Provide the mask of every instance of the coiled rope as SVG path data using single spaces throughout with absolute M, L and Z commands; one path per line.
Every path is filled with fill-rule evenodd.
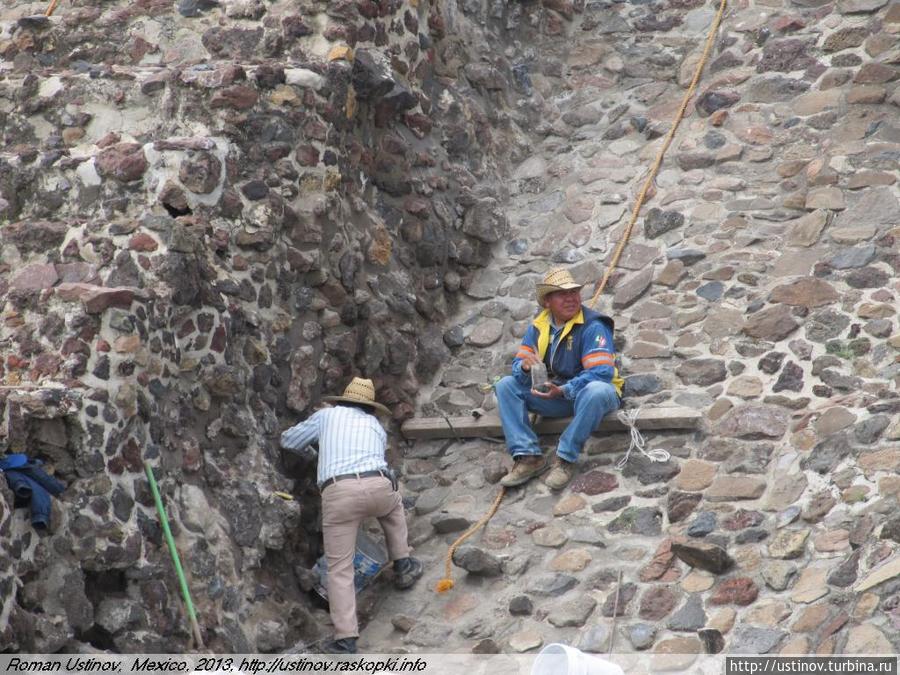
M 709 30 L 704 48 L 674 121 L 661 146 L 639 193 L 628 224 L 623 232 L 605 272 L 589 305 L 592 309 L 606 286 L 630 237 L 644 202 L 650 189 L 654 182 L 660 166 L 693 95 L 711 50 L 728 0 L 720 0 L 720 4 Z M 496 512 L 505 494 L 505 488 L 501 487 L 490 508 L 485 515 L 451 544 L 445 558 L 445 577 L 438 581 L 435 589 L 439 594 L 448 591 L 455 585 L 452 579 L 452 558 L 454 553 L 463 542 L 487 524 Z M 625 456 L 617 465 L 621 469 L 627 462 L 631 452 L 635 448 L 653 461 L 667 461 L 670 454 L 663 450 L 644 451 L 644 440 L 634 423 L 639 411 L 633 411 L 629 416 L 620 410 L 619 415 L 620 421 L 629 426 L 631 433 L 631 444 Z M 665 459 L 658 459 L 665 453 Z
M 671 456 L 668 451 L 661 449 L 652 449 L 648 451 L 644 449 L 646 441 L 640 431 L 636 426 L 636 421 L 640 412 L 640 408 L 628 410 L 620 409 L 617 413 L 617 419 L 629 428 L 630 434 L 630 445 L 624 456 L 617 462 L 616 467 L 621 470 L 626 466 L 629 460 L 631 452 L 636 449 L 651 461 L 656 462 L 665 462 L 669 460 Z

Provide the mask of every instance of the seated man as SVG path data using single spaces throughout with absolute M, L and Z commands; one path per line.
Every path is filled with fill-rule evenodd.
M 499 411 L 508 449 L 515 459 L 513 469 L 499 481 L 506 487 L 519 486 L 550 468 L 548 462 L 542 454 L 529 421 L 529 411 L 548 417 L 574 417 L 560 438 L 553 469 L 544 481 L 551 489 L 560 490 L 570 481 L 575 471 L 575 463 L 588 437 L 606 415 L 620 406 L 623 381 L 615 368 L 613 338 L 614 321 L 581 305 L 581 284 L 576 283 L 568 270 L 556 269 L 548 272 L 537 286 L 537 302 L 544 308 L 526 332 L 512 366 L 512 374 L 499 381 L 495 388 Z M 545 364 L 550 382 L 543 391 L 532 390 L 531 367 Z
M 282 447 L 298 452 L 317 440 L 319 445 L 317 479 L 322 496 L 322 518 L 324 545 L 327 564 L 327 591 L 330 611 L 336 638 L 324 645 L 323 650 L 329 653 L 355 653 L 358 634 L 354 580 L 354 562 L 358 526 L 365 518 L 376 517 L 383 529 L 390 557 L 393 561 L 394 585 L 402 589 L 411 587 L 423 574 L 423 563 L 409 555 L 407 528 L 401 496 L 394 485 L 385 460 L 386 434 L 374 413 L 378 412 L 389 415 L 389 410 L 375 401 L 375 387 L 370 379 L 354 378 L 341 396 L 322 397 L 326 401 L 334 401 L 337 406 L 317 411 L 306 420 L 285 431 L 280 438 Z

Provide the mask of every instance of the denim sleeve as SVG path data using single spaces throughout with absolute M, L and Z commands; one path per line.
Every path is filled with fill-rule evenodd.
M 42 461 L 34 460 L 19 469 L 22 473 L 26 475 L 33 481 L 39 485 L 51 495 L 60 495 L 64 490 L 66 486 L 54 477 L 44 471 L 41 467 Z
M 596 381 L 612 382 L 615 371 L 615 355 L 612 333 L 604 323 L 596 321 L 585 327 L 585 332 L 582 343 L 581 365 L 583 370 L 562 387 L 565 398 L 569 400 L 574 400 L 582 389 L 591 382 Z

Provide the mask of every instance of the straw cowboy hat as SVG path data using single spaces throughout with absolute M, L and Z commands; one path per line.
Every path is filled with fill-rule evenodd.
M 389 409 L 375 401 L 375 389 L 373 380 L 354 377 L 345 389 L 342 396 L 327 396 L 323 397 L 323 401 L 334 402 L 347 402 L 360 404 L 372 407 L 378 412 L 387 415 L 391 414 Z
M 568 270 L 561 268 L 549 270 L 545 275 L 541 283 L 536 284 L 537 299 L 539 304 L 542 303 L 545 296 L 550 293 L 562 290 L 581 289 L 583 285 L 576 282 Z

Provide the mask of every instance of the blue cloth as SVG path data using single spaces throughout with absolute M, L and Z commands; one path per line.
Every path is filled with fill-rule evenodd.
M 22 453 L 13 453 L 0 458 L 0 470 L 4 471 L 24 466 L 28 463 L 28 456 Z
M 541 454 L 537 436 L 532 429 L 528 416 L 529 411 L 548 417 L 574 417 L 560 437 L 557 453 L 560 458 L 570 462 L 576 461 L 587 439 L 607 414 L 620 406 L 620 399 L 612 383 L 600 380 L 588 382 L 581 388 L 573 401 L 566 398 L 546 399 L 531 394 L 530 382 L 526 385 L 513 376 L 507 376 L 496 383 L 495 390 L 501 421 L 509 451 L 514 457 Z
M 15 498 L 14 507 L 30 505 L 32 525 L 40 530 L 49 527 L 51 514 L 51 495 L 55 496 L 60 494 L 65 488 L 63 484 L 45 472 L 41 467 L 43 463 L 39 460 L 29 460 L 26 455 L 14 454 L 0 459 L 0 468 L 3 472 L 10 488 L 14 492 Z

